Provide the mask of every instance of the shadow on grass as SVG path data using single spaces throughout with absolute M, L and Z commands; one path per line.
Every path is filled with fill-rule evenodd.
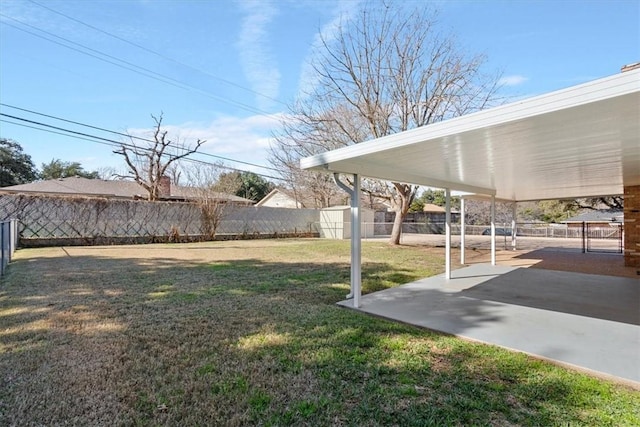
M 150 310 L 161 310 L 174 303 L 180 306 L 191 304 L 214 305 L 220 300 L 248 308 L 260 302 L 262 310 L 265 301 L 282 301 L 292 305 L 309 304 L 331 305 L 344 299 L 349 290 L 350 265 L 343 263 L 286 262 L 268 262 L 258 259 L 245 259 L 207 263 L 168 258 L 129 259 L 86 255 L 66 257 L 30 258 L 14 262 L 8 274 L 1 283 L 0 296 L 2 311 L 2 324 L 8 332 L 2 334 L 8 344 L 14 339 L 22 341 L 21 335 L 29 332 L 13 332 L 15 328 L 35 333 L 50 327 L 62 326 L 66 332 L 82 331 L 100 334 L 120 331 L 137 317 L 129 311 L 140 310 L 140 314 Z M 366 262 L 362 269 L 364 295 L 420 279 L 414 270 L 381 262 Z M 478 300 L 478 311 L 482 311 L 482 302 Z
M 17 260 L 0 283 L 0 415 L 10 424 L 36 424 L 45 419 L 53 425 L 75 420 L 78 424 L 147 425 L 325 425 L 348 424 L 384 425 L 551 424 L 565 421 L 591 423 L 600 412 L 613 421 L 620 408 L 610 408 L 599 396 L 617 394 L 611 386 L 511 353 L 344 310 L 333 305 L 348 293 L 349 265 L 342 263 L 300 262 L 267 262 L 258 258 L 204 263 L 165 257 L 128 259 L 85 255 Z M 364 293 L 418 279 L 410 267 L 371 261 L 363 266 Z M 640 416 L 629 408 L 639 400 L 624 395 L 613 398 L 626 414 Z M 482 312 L 484 303 L 478 300 L 476 310 Z
M 293 417 L 295 424 L 306 423 L 317 425 L 343 424 L 404 425 L 517 425 L 600 424 L 605 420 L 612 420 L 619 409 L 599 397 L 611 393 L 610 387 L 592 379 L 498 348 L 471 343 L 374 318 L 365 318 L 334 313 L 320 313 L 314 319 L 315 327 L 305 328 L 287 323 L 240 338 L 241 357 L 260 367 L 248 376 L 254 393 L 265 393 L 275 401 L 291 403 L 267 408 L 257 407 L 248 402 L 255 421 L 267 419 L 273 425 L 287 424 Z M 271 375 L 276 372 L 289 374 L 289 386 L 296 390 L 293 398 L 274 386 Z M 316 383 L 312 393 L 305 388 L 307 372 L 312 372 Z M 629 420 L 637 420 L 640 414 L 632 407 L 638 396 L 629 400 Z M 299 405 L 314 409 L 309 414 L 299 410 Z

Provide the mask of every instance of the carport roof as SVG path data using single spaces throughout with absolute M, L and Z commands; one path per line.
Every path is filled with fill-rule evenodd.
M 640 185 L 640 68 L 554 92 L 324 153 L 301 160 L 301 168 L 362 175 L 368 177 L 496 196 L 501 199 L 516 201 L 587 197 L 622 194 L 624 186 Z

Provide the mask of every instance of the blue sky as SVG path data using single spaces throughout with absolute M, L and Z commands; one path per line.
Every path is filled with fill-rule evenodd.
M 309 79 L 307 64 L 320 32 L 329 37 L 334 24 L 341 15 L 355 14 L 364 3 L 356 0 L 213 0 L 87 0 L 71 1 L 43 0 L 0 0 L 0 103 L 120 132 L 143 132 L 153 125 L 150 115 L 164 112 L 164 122 L 172 134 L 188 142 L 196 138 L 207 139 L 203 152 L 267 166 L 266 149 L 280 117 Z M 460 48 L 470 53 L 483 53 L 488 56 L 486 71 L 502 71 L 504 82 L 501 95 L 516 98 L 528 97 L 618 73 L 622 65 L 640 61 L 640 0 L 578 1 L 415 1 L 418 6 L 429 3 L 438 10 L 441 28 L 456 35 Z M 38 166 L 55 158 L 81 162 L 87 171 L 109 166 L 123 171 L 123 160 L 104 145 L 32 129 L 4 121 L 0 123 L 0 136 L 18 141 Z M 1 105 L 1 113 L 119 140 L 116 136 Z M 228 161 L 228 165 L 270 174 L 274 172 Z M 0 117 L 13 123 L 19 120 Z

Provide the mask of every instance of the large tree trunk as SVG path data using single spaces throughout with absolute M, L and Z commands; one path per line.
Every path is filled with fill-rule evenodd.
M 397 200 L 393 200 L 394 210 L 396 214 L 394 220 L 392 231 L 389 241 L 389 244 L 394 245 L 399 245 L 401 236 L 402 224 L 409 210 L 417 190 L 417 186 L 411 186 L 406 184 L 394 183 L 393 184 L 397 191 L 398 196 Z
M 400 212 L 396 211 L 396 213 L 394 221 L 391 235 L 389 240 L 389 244 L 396 245 L 400 245 L 401 232 L 402 224 L 404 219 Z

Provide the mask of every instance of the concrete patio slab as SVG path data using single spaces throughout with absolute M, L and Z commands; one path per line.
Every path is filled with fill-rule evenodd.
M 640 280 L 629 278 L 484 264 L 474 265 L 453 271 L 452 280 L 446 280 L 443 274 L 401 286 L 362 296 L 359 311 L 458 336 L 523 352 L 569 366 L 590 371 L 599 376 L 608 377 L 640 388 Z M 343 306 L 353 308 L 351 299 L 338 303 Z

